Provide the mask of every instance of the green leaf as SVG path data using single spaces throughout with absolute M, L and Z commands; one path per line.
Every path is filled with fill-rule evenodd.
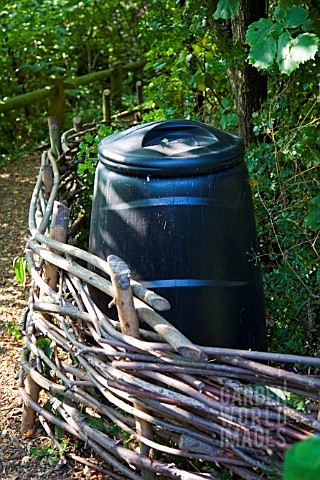
M 279 22 L 283 22 L 283 21 L 286 11 L 282 6 L 278 5 L 275 9 L 273 14 L 273 18 Z
M 226 20 L 231 19 L 236 13 L 238 9 L 240 0 L 219 0 L 216 11 L 215 11 L 214 15 L 214 19 L 218 20 L 219 18 Z
M 273 63 L 277 50 L 277 46 L 276 41 L 273 37 L 269 36 L 262 42 L 257 43 L 252 46 L 249 53 L 249 57 L 252 63 L 258 70 L 265 69 L 269 68 Z
M 306 440 L 301 441 L 292 446 L 285 454 L 285 461 L 284 468 L 285 472 L 283 480 L 314 480 L 320 477 L 320 435 L 316 435 Z
M 289 34 L 288 32 L 283 32 L 280 36 L 278 40 L 277 59 L 277 61 L 280 71 L 283 72 L 286 70 L 287 66 L 287 58 L 289 58 L 290 46 L 292 38 Z
M 61 440 L 65 434 L 65 430 L 60 427 L 56 425 L 55 426 L 55 437 L 59 440 Z
M 84 419 L 85 424 L 91 427 L 103 432 L 104 430 L 103 422 L 102 418 L 98 417 L 88 416 L 87 415 Z
M 319 38 L 314 34 L 308 33 L 304 33 L 295 38 L 292 42 L 291 55 L 295 62 L 303 63 L 308 60 L 313 59 L 318 50 Z
M 283 18 L 283 22 L 286 28 L 294 28 L 298 26 L 303 24 L 306 20 L 308 15 L 308 13 L 304 8 L 300 7 L 292 7 L 287 10 Z
M 320 194 L 313 198 L 311 203 L 308 208 L 308 214 L 306 218 L 305 217 L 304 225 L 310 228 L 311 230 L 316 231 L 320 229 Z
M 255 22 L 249 26 L 246 36 L 246 41 L 251 47 L 249 54 L 250 62 L 259 70 L 266 69 L 271 66 L 274 60 L 277 50 L 276 39 L 271 35 L 274 31 L 274 26 L 273 22 L 267 19 L 261 19 L 257 22 Z
M 267 19 L 262 18 L 258 21 L 251 24 L 248 29 L 246 35 L 246 40 L 248 44 L 252 46 L 255 44 L 264 42 L 268 36 L 270 36 L 273 30 L 274 26 L 273 22 Z
M 14 262 L 14 272 L 17 279 L 19 283 L 24 284 L 25 284 L 26 278 L 26 264 L 24 259 L 22 258 L 15 258 L 13 264 Z
M 281 59 L 279 56 L 279 52 L 277 59 L 281 72 L 290 75 L 292 71 L 298 68 L 300 64 L 314 58 L 318 50 L 319 38 L 314 34 L 308 33 L 304 33 L 299 35 L 295 38 L 291 40 L 289 45 L 285 43 L 288 41 L 288 35 L 282 34 L 279 39 L 281 39 L 282 51 L 284 55 Z
M 51 347 L 51 340 L 48 338 L 40 338 L 36 343 L 37 348 L 40 348 L 47 356 L 50 360 L 52 358 L 53 350 Z
M 228 130 L 231 126 L 236 127 L 234 126 L 238 126 L 238 115 L 235 113 L 224 113 L 226 114 L 222 114 L 220 121 L 220 125 L 223 130 Z

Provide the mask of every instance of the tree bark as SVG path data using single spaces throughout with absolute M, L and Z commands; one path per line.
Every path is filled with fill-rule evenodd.
M 263 17 L 266 17 L 266 4 L 264 0 L 240 0 L 239 8 L 236 14 L 231 20 L 231 27 L 232 41 L 234 46 L 238 51 L 243 53 L 243 58 L 235 61 L 228 69 L 228 75 L 234 95 L 239 121 L 239 126 L 240 134 L 244 140 L 246 145 L 257 141 L 257 137 L 253 134 L 253 127 L 250 122 L 253 112 L 259 111 L 263 102 L 267 97 L 267 77 L 250 64 L 248 65 L 246 49 L 246 32 L 249 25 Z

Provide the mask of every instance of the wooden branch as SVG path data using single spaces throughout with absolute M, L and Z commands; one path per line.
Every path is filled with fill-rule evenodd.
M 134 304 L 139 317 L 143 320 L 150 326 L 163 338 L 171 345 L 173 346 L 175 350 L 183 356 L 191 360 L 200 361 L 206 361 L 207 357 L 200 347 L 196 346 L 189 340 L 178 330 L 172 325 L 146 305 L 139 299 L 134 299 Z
M 95 72 L 79 77 L 65 79 L 70 82 L 71 82 L 74 88 L 96 82 L 96 81 L 105 80 L 106 78 L 110 78 L 113 73 L 114 75 L 115 68 L 110 68 L 112 69 L 97 71 L 99 72 Z M 142 70 L 146 63 L 146 60 L 142 60 L 134 63 L 129 63 L 122 66 L 122 70 L 125 72 L 130 71 Z
M 0 113 L 2 113 L 29 105 L 50 97 L 56 85 L 50 85 L 38 90 L 20 95 L 0 102 Z M 76 88 L 82 85 L 86 85 L 98 81 L 110 78 L 114 71 L 112 67 L 111 69 L 103 70 L 78 77 L 72 78 L 65 78 L 62 85 L 64 89 Z M 129 63 L 122 66 L 123 72 L 142 70 L 147 62 L 145 59 L 134 63 Z
M 148 305 L 158 311 L 168 311 L 171 307 L 170 303 L 166 299 L 151 291 L 147 289 L 139 283 L 132 279 L 130 281 L 133 292 L 135 296 L 139 298 Z
M 57 124 L 62 128 L 64 123 L 65 101 L 65 89 L 70 88 L 68 87 L 72 86 L 64 82 L 64 78 L 58 76 L 53 80 L 54 84 L 53 88 L 51 89 L 51 93 L 49 99 L 49 112 L 50 118 L 52 117 L 57 119 Z M 61 153 L 60 135 L 59 137 L 59 150 Z M 59 156 L 55 150 L 53 150 L 57 159 Z
M 55 87 L 51 86 L 46 86 L 48 87 L 31 92 L 10 98 L 4 101 L 0 101 L 0 113 L 4 113 L 8 111 L 17 109 L 34 103 L 50 97 L 51 90 Z

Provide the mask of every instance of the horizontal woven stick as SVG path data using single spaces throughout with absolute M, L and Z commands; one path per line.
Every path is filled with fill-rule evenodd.
M 34 224 L 34 228 L 31 228 L 31 233 L 34 239 L 50 248 L 80 259 L 90 264 L 104 272 L 110 277 L 110 270 L 108 262 L 90 253 L 68 244 L 52 239 L 47 236 L 40 233 Z M 146 288 L 138 282 L 132 279 L 130 281 L 134 295 L 156 310 L 163 311 L 170 309 L 170 304 L 167 300 Z
M 177 352 L 189 359 L 196 361 L 206 361 L 208 356 L 200 349 L 202 348 L 196 346 L 184 336 L 181 332 L 159 315 L 143 303 L 140 299 L 134 298 L 134 304 L 140 318 L 150 326 L 163 338 L 171 345 L 172 345 Z
M 286 354 L 275 353 L 271 352 L 262 352 L 247 350 L 242 350 L 226 348 L 211 347 L 203 346 L 202 349 L 208 356 L 220 357 L 223 356 L 237 356 L 255 360 L 268 361 L 282 362 L 287 363 L 294 363 L 305 364 L 309 365 L 320 366 L 320 358 Z
M 280 369 L 249 360 L 238 358 L 232 358 L 224 356 L 220 359 L 227 363 L 246 368 L 257 373 L 267 376 L 274 377 L 282 381 L 285 387 L 286 382 L 294 383 L 306 389 L 320 391 L 320 378 L 317 378 L 305 375 L 304 376 L 300 375 Z
M 74 406 L 65 406 L 65 409 L 75 423 L 87 437 L 99 444 L 108 451 L 120 457 L 129 464 L 142 468 L 146 470 L 150 470 L 170 478 L 180 478 L 184 480 L 202 480 L 202 477 L 194 473 L 190 473 L 180 470 L 174 466 L 166 464 L 136 453 L 128 449 L 118 445 L 117 442 L 110 440 L 106 434 L 100 432 L 86 424 L 85 421 Z
M 315 430 L 320 431 L 320 421 L 318 421 L 316 416 L 312 414 L 307 415 L 297 410 L 282 403 L 272 399 L 260 393 L 255 392 L 251 387 L 243 385 L 238 381 L 225 378 L 221 378 L 217 377 L 217 381 L 225 388 L 229 389 L 234 392 L 238 393 L 240 396 L 257 405 L 263 405 L 271 408 L 294 420 Z
M 134 301 L 138 314 L 144 321 L 154 328 L 156 332 L 164 338 L 169 344 L 173 346 L 176 351 L 187 358 L 194 360 L 198 360 L 205 361 L 207 357 L 202 351 L 191 342 L 178 330 L 139 299 L 135 298 Z M 113 298 L 113 290 L 112 285 L 109 281 L 81 266 L 76 263 L 66 259 L 42 247 L 34 241 L 30 239 L 29 244 L 29 248 L 46 260 L 92 285 L 99 289 Z

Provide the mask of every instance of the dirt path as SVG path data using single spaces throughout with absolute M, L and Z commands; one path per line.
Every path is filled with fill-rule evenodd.
M 97 475 L 93 470 L 84 468 L 84 465 L 73 465 L 70 470 L 55 472 L 54 467 L 57 457 L 53 455 L 42 455 L 50 443 L 41 426 L 31 438 L 22 438 L 20 431 L 20 425 L 22 410 L 22 401 L 18 393 L 16 377 L 19 371 L 19 365 L 22 348 L 22 342 L 13 335 L 9 335 L 7 331 L 20 323 L 27 304 L 28 292 L 15 278 L 12 264 L 14 257 L 23 257 L 26 239 L 29 235 L 28 228 L 28 212 L 30 200 L 39 169 L 41 153 L 26 155 L 15 161 L 9 160 L 6 165 L 0 167 L 0 313 L 0 464 L 0 480 L 33 480 L 41 478 L 56 479 L 70 479 L 81 478 L 100 479 L 109 477 Z
M 17 340 L 14 335 L 9 336 L 9 330 L 20 322 L 26 306 L 28 292 L 15 278 L 12 265 L 14 257 L 24 257 L 24 249 L 28 232 L 28 208 L 39 165 L 39 155 L 26 155 L 15 161 L 10 160 L 6 165 L 0 167 L 0 240 L 1 244 L 0 259 L 0 359 L 1 366 L 0 383 L 0 479 L 22 478 L 20 468 L 22 461 L 28 454 L 28 446 L 20 437 L 20 420 L 22 409 L 22 402 L 17 391 L 16 376 L 19 370 L 19 363 L 22 345 L 21 340 Z

